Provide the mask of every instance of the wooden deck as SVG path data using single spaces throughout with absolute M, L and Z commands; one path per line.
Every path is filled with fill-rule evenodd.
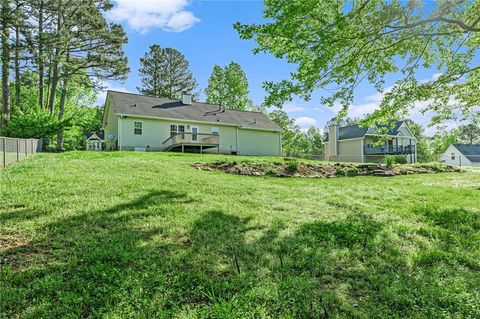
M 187 132 L 183 132 L 174 135 L 169 138 L 163 142 L 166 151 L 183 151 L 181 152 L 190 151 L 197 151 L 201 153 L 206 149 L 217 148 L 217 152 L 219 152 L 220 138 L 218 134 L 195 133 Z

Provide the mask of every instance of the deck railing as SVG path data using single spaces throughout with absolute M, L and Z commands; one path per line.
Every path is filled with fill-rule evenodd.
M 204 145 L 219 145 L 220 141 L 220 138 L 218 134 L 197 133 L 187 132 L 183 132 L 171 136 L 162 143 L 166 147 L 183 144 Z
M 401 146 L 389 146 L 371 147 L 365 146 L 364 149 L 364 154 L 367 155 L 381 154 L 394 155 L 403 155 L 414 154 L 415 152 L 415 145 L 408 145 L 404 146 L 400 145 Z

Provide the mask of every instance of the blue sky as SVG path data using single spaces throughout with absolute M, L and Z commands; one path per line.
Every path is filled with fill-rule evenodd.
M 113 82 L 108 83 L 108 88 L 122 91 L 137 92 L 136 88 L 140 83 L 138 75 L 139 60 L 153 43 L 165 47 L 172 47 L 182 52 L 190 63 L 190 68 L 197 80 L 201 91 L 201 100 L 205 100 L 203 91 L 206 87 L 209 77 L 215 64 L 223 66 L 232 61 L 239 63 L 248 77 L 250 88 L 250 96 L 256 104 L 260 104 L 266 94 L 261 85 L 265 81 L 278 81 L 288 77 L 294 66 L 267 54 L 254 55 L 251 50 L 255 45 L 254 41 L 241 40 L 232 26 L 237 21 L 244 23 L 264 23 L 262 16 L 263 1 L 256 0 L 239 0 L 235 1 L 203 0 L 114 0 L 115 8 L 107 14 L 108 19 L 122 24 L 127 32 L 129 41 L 125 48 L 131 70 L 127 81 L 123 83 Z M 308 102 L 297 100 L 286 104 L 284 109 L 303 128 L 314 126 L 322 128 L 328 120 L 335 116 L 336 112 L 320 103 L 320 91 Z M 381 98 L 381 94 L 376 93 L 369 85 L 365 84 L 358 89 L 355 103 L 352 107 L 351 116 L 360 116 L 373 110 Z M 425 79 L 433 77 L 439 71 L 423 70 L 418 76 Z M 428 123 L 428 118 L 418 114 L 413 114 L 414 120 L 423 124 Z M 386 86 L 391 85 L 395 79 L 392 75 L 387 81 Z M 101 94 L 99 102 L 103 103 L 105 95 Z M 428 133 L 433 133 L 433 129 L 428 129 Z

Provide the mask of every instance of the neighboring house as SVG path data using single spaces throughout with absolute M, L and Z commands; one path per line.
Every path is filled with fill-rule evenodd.
M 128 93 L 112 91 L 108 91 L 106 101 L 102 127 L 105 135 L 106 150 L 168 151 L 173 150 L 179 151 L 216 152 L 229 154 L 250 155 L 281 156 L 281 129 L 264 114 L 260 112 L 233 110 L 222 106 L 196 102 L 192 102 L 191 95 L 184 94 L 181 101 Z
M 441 155 L 440 160 L 445 163 L 449 165 L 460 166 L 476 166 L 480 167 L 480 144 L 451 144 L 445 152 Z
M 334 124 L 329 127 L 328 134 L 325 144 L 325 160 L 330 161 L 353 162 L 368 162 L 379 163 L 383 162 L 386 155 L 398 155 L 405 156 L 408 163 L 417 163 L 417 152 L 416 147 L 417 141 L 412 132 L 405 121 L 399 121 L 385 133 L 386 126 L 375 126 L 370 128 L 362 127 L 356 124 L 353 125 L 341 126 Z
M 105 148 L 103 148 L 104 142 L 104 134 L 102 133 L 89 133 L 85 135 L 85 140 L 86 150 L 97 151 L 101 151 Z

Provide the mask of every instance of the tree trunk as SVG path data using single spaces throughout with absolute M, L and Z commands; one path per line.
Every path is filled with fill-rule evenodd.
M 46 82 L 46 92 L 45 101 L 47 101 L 48 103 L 50 96 L 50 88 L 52 69 L 52 61 L 50 60 L 48 64 L 48 71 L 47 69 L 45 84 Z M 45 107 L 47 107 L 46 104 Z
M 65 107 L 66 98 L 68 86 L 68 77 L 65 77 L 61 93 L 59 109 L 58 120 L 61 122 L 63 120 Z M 57 151 L 63 151 L 63 126 L 60 126 L 60 128 L 57 133 Z
M 59 54 L 60 48 L 59 49 L 60 44 L 59 43 L 60 39 L 57 39 L 56 42 L 55 51 L 53 59 L 53 73 L 49 80 L 51 80 L 50 91 L 48 106 L 49 111 L 53 114 L 57 88 L 59 79 L 58 69 L 59 65 L 59 58 L 60 52 Z M 60 34 L 61 28 L 62 28 L 61 23 L 61 19 L 59 15 L 57 22 L 57 35 Z
M 38 85 L 39 93 L 39 99 L 38 101 L 39 107 L 41 110 L 44 106 L 44 66 L 43 53 L 44 55 L 43 48 L 43 41 L 44 15 L 43 17 L 44 4 L 43 0 L 40 0 L 39 3 L 38 34 L 39 39 L 38 48 L 38 63 L 39 81 Z
M 3 0 L 2 3 L 1 13 L 2 23 L 2 33 L 1 37 L 2 51 L 2 65 L 1 69 L 2 75 L 2 119 L 1 123 L 3 127 L 7 124 L 10 114 L 9 87 L 9 68 L 10 58 L 9 35 L 10 10 L 9 5 L 10 5 L 9 0 Z
M 49 96 L 48 106 L 49 112 L 53 114 L 55 100 L 58 83 L 59 78 L 58 77 L 58 60 L 57 53 L 55 53 L 53 64 L 53 73 L 51 77 L 51 82 L 49 90 L 50 91 Z
M 20 88 L 21 90 L 20 83 L 20 52 L 21 48 L 20 39 L 20 24 L 21 26 L 20 5 L 19 0 L 16 0 L 16 6 L 15 29 L 15 40 L 14 57 L 15 89 L 15 106 L 19 109 L 21 104 L 20 97 Z

